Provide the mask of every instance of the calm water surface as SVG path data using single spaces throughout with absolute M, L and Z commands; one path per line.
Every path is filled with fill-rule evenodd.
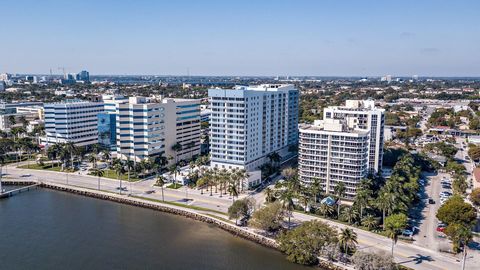
M 227 269 L 231 270 L 244 269 L 283 269 L 288 270 L 311 269 L 287 262 L 281 253 L 233 236 L 211 225 L 156 211 L 49 190 L 38 189 L 0 200 L 0 269 L 175 269 Z

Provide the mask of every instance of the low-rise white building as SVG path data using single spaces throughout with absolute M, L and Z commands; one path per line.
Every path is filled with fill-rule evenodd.
M 45 128 L 46 136 L 41 139 L 41 143 L 48 147 L 48 145 L 59 143 L 71 142 L 78 146 L 85 146 L 98 143 L 97 117 L 99 113 L 103 111 L 103 103 L 77 100 L 66 100 L 66 101 L 55 103 L 48 103 L 44 105 L 45 117 Z

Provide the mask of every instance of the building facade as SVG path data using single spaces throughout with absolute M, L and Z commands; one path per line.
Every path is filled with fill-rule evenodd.
M 369 154 L 368 169 L 370 173 L 380 173 L 382 168 L 383 156 L 384 134 L 385 110 L 376 107 L 373 100 L 347 100 L 345 106 L 331 106 L 324 109 L 323 119 L 335 119 L 344 120 L 355 128 L 362 129 L 366 129 L 370 131 Z
M 200 154 L 200 100 L 174 99 L 167 99 L 157 100 L 144 97 L 131 97 L 127 103 L 117 103 L 116 123 L 117 145 L 117 157 L 124 159 L 129 159 L 138 161 L 160 155 L 167 157 L 172 157 L 172 162 L 175 160 L 190 159 Z M 177 143 L 181 145 L 181 150 L 175 152 L 171 147 Z
M 276 85 L 238 86 L 233 89 L 209 89 L 208 93 L 212 112 L 210 118 L 210 134 L 211 166 L 215 167 L 231 169 L 235 168 L 244 169 L 250 172 L 257 170 L 268 160 L 267 155 L 273 152 L 285 150 L 298 142 L 298 102 L 299 94 L 297 89 L 292 85 L 274 84 Z M 257 176 L 254 182 L 260 181 Z
M 103 103 L 97 102 L 92 102 L 77 100 L 65 100 L 67 101 L 56 103 L 48 103 L 44 105 L 45 123 L 45 128 L 46 136 L 40 141 L 47 146 L 50 144 L 71 142 L 78 146 L 85 146 L 98 143 L 97 115 L 103 111 Z
M 344 120 L 335 119 L 318 120 L 312 125 L 301 125 L 299 130 L 300 134 L 299 147 L 299 164 L 298 169 L 301 182 L 306 185 L 310 185 L 316 180 L 320 182 L 324 191 L 328 194 L 334 193 L 335 188 L 339 183 L 343 183 L 346 189 L 344 194 L 348 198 L 353 198 L 356 193 L 356 187 L 361 180 L 367 175 L 368 171 L 370 132 L 368 129 L 361 129 L 350 123 Z

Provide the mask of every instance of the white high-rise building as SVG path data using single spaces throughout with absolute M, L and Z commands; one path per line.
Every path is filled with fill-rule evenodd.
M 119 158 L 139 161 L 145 158 L 149 158 L 160 155 L 173 158 L 171 162 L 174 160 L 188 160 L 200 154 L 200 100 L 174 99 L 168 99 L 157 100 L 144 97 L 130 97 L 128 102 L 124 103 L 117 103 L 117 116 L 116 120 L 117 132 L 117 157 Z M 171 147 L 177 143 L 181 144 L 182 148 L 177 154 Z
M 298 91 L 293 85 L 283 84 L 267 84 L 255 86 L 238 86 L 233 89 L 209 89 L 208 93 L 212 112 L 210 119 L 210 132 L 211 166 L 226 169 L 240 168 L 252 172 L 256 170 L 268 160 L 267 155 L 273 152 L 286 152 L 289 145 L 296 145 L 298 141 L 298 103 L 299 95 Z M 258 184 L 261 179 L 259 174 L 250 173 L 258 176 L 250 179 L 250 186 Z
M 383 155 L 385 110 L 380 108 L 377 108 L 373 100 L 347 100 L 345 106 L 331 106 L 324 109 L 323 119 L 335 119 L 346 120 L 348 124 L 352 124 L 354 128 L 365 129 L 369 130 L 370 134 L 368 166 L 369 173 L 380 173 L 382 168 Z
M 313 125 L 301 125 L 299 130 L 300 134 L 299 149 L 299 176 L 302 183 L 308 185 L 318 179 L 327 195 L 333 193 L 335 188 L 339 183 L 343 183 L 346 189 L 345 192 L 346 197 L 353 198 L 356 193 L 356 185 L 368 174 L 369 133 L 369 129 L 362 129 L 355 125 L 353 121 L 328 118 L 328 119 L 315 121 Z
M 103 103 L 97 102 L 92 102 L 77 100 L 66 100 L 66 101 L 55 103 L 48 103 L 44 105 L 45 127 L 46 136 L 41 140 L 44 145 L 59 143 L 72 142 L 77 146 L 85 146 L 98 143 L 97 119 L 97 115 L 103 111 Z

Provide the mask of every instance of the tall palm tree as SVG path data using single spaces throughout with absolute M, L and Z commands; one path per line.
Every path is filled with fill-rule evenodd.
M 291 218 L 291 214 L 294 209 L 294 205 L 293 198 L 294 200 L 296 194 L 295 193 L 294 186 L 292 185 L 287 185 L 286 187 L 279 192 L 279 199 L 282 205 L 283 209 L 287 212 L 288 218 L 288 228 L 290 229 L 291 224 L 290 220 Z
M 314 196 L 314 203 L 317 203 L 318 201 L 318 197 L 319 195 L 323 190 L 321 181 L 317 178 L 314 178 L 312 183 L 310 184 L 310 188 L 311 192 Z
M 341 198 L 345 195 L 346 189 L 345 184 L 342 182 L 338 183 L 337 183 L 334 188 L 334 193 L 336 197 L 337 195 L 337 217 L 340 217 L 340 212 Z
M 162 201 L 164 201 L 164 188 L 165 180 L 163 176 L 159 175 L 157 176 L 156 185 L 161 187 L 162 197 Z
M 122 180 L 120 176 L 124 173 L 124 166 L 121 161 L 117 159 L 113 166 L 116 173 L 117 179 L 119 181 L 120 185 L 119 192 L 121 196 L 122 193 Z
M 174 144 L 171 148 L 175 153 L 175 163 L 178 163 L 178 152 L 183 150 L 183 146 L 179 143 L 178 142 Z
M 100 190 L 100 178 L 103 177 L 104 173 L 104 170 L 96 168 L 92 170 L 92 174 L 97 176 L 98 178 L 98 190 Z
M 234 182 L 229 182 L 229 189 L 228 187 L 231 197 L 232 195 L 232 199 L 233 203 L 235 201 L 235 197 L 238 197 L 239 193 L 237 187 Z
M 179 168 L 177 164 L 176 163 L 172 165 L 171 165 L 169 169 L 171 174 L 174 174 L 174 187 L 176 190 L 177 186 L 177 173 L 179 172 Z
M 360 211 L 360 218 L 363 218 L 363 212 L 364 208 L 369 206 L 370 202 L 371 199 L 373 195 L 371 190 L 368 189 L 358 188 L 356 194 L 354 202 L 355 205 L 359 207 Z
M 349 253 L 350 248 L 354 248 L 358 242 L 357 241 L 357 233 L 353 231 L 353 230 L 349 228 L 346 228 L 341 230 L 338 236 L 339 243 L 340 245 L 343 249 L 346 254 L 350 254 Z

